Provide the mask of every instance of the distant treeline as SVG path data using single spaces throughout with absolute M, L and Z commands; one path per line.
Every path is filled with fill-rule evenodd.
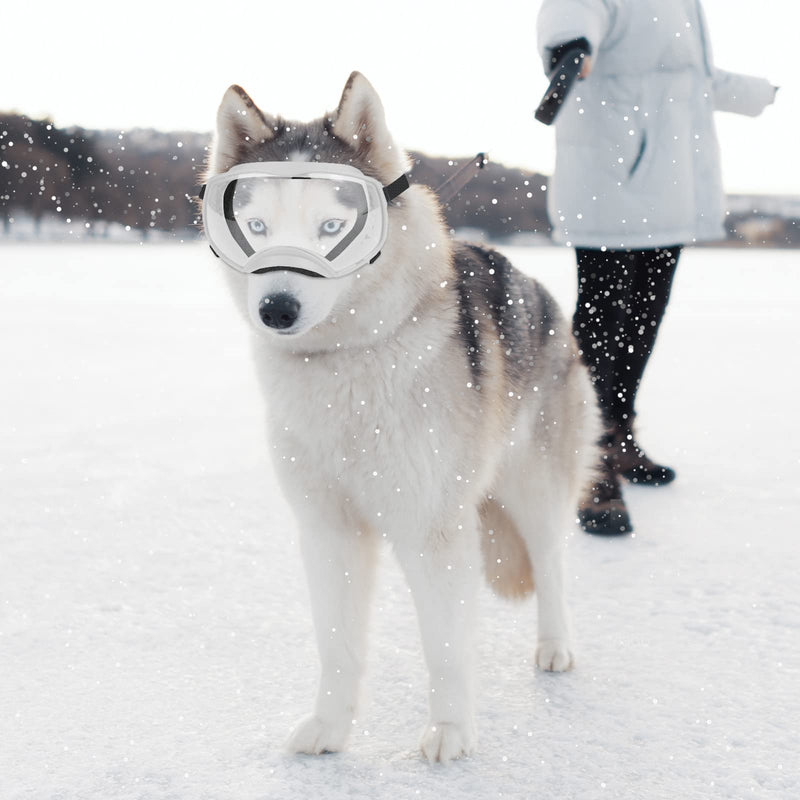
M 183 233 L 196 227 L 195 201 L 206 159 L 211 136 L 192 132 L 164 132 L 138 129 L 127 132 L 86 130 L 81 128 L 58 129 L 50 120 L 35 120 L 13 114 L 0 114 L 0 219 L 7 234 L 15 216 L 30 216 L 36 230 L 48 216 L 85 223 L 99 236 L 114 222 L 141 231 L 173 231 Z M 520 231 L 550 234 L 544 204 L 546 177 L 490 163 L 445 210 L 448 223 L 454 228 L 468 227 L 482 229 L 489 237 L 501 237 Z M 465 161 L 431 157 L 413 153 L 413 180 L 436 187 Z
M 166 133 L 138 130 L 127 133 L 87 130 L 80 128 L 59 129 L 48 120 L 34 120 L 18 115 L 0 114 L 0 218 L 7 233 L 14 216 L 30 215 L 37 230 L 47 217 L 56 216 L 64 220 L 85 222 L 102 234 L 112 222 L 140 230 L 146 235 L 150 231 L 176 231 L 193 227 L 195 210 L 191 199 L 204 158 L 208 137 L 192 133 Z
M 207 156 L 211 135 L 192 132 L 163 132 L 139 128 L 128 132 L 57 128 L 49 119 L 34 120 L 18 114 L 0 113 L 0 235 L 10 233 L 16 218 L 31 218 L 34 234 L 54 219 L 85 227 L 88 235 L 105 236 L 118 225 L 146 236 L 152 231 L 169 232 L 184 237 L 197 229 L 196 196 Z M 451 229 L 468 228 L 483 232 L 490 239 L 506 239 L 520 234 L 547 237 L 550 233 L 545 207 L 548 177 L 490 162 L 444 210 Z M 744 211 L 728 217 L 730 244 L 800 246 L 800 220 L 791 216 Z M 471 155 L 457 159 L 436 158 L 413 152 L 412 180 L 435 188 L 464 163 Z

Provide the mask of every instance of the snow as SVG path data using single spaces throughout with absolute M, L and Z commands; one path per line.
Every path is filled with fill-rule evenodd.
M 280 747 L 293 722 L 309 710 L 318 668 L 293 519 L 274 482 L 263 437 L 262 406 L 248 362 L 246 329 L 233 314 L 215 263 L 202 245 L 8 245 L 0 248 L 0 795 L 3 800 L 274 798 L 787 798 L 800 797 L 800 589 L 797 539 L 800 514 L 800 431 L 794 406 L 798 388 L 796 342 L 800 274 L 796 252 L 691 249 L 682 256 L 672 302 L 640 398 L 640 438 L 651 454 L 676 467 L 679 480 L 664 489 L 626 488 L 636 536 L 601 540 L 575 530 L 570 537 L 570 591 L 579 648 L 577 669 L 566 675 L 537 674 L 532 666 L 535 604 L 509 605 L 482 591 L 479 639 L 479 749 L 472 758 L 443 768 L 422 763 L 415 748 L 425 717 L 425 676 L 412 604 L 396 565 L 385 552 L 374 614 L 368 699 L 348 753 L 315 758 L 286 756 Z M 507 248 L 511 260 L 542 279 L 567 308 L 574 302 L 572 252 L 547 248 Z

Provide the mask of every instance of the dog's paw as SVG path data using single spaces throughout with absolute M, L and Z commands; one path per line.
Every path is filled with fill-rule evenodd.
M 539 669 L 550 672 L 563 672 L 572 669 L 574 665 L 574 656 L 571 645 L 567 640 L 557 639 L 543 640 L 538 643 L 536 654 L 536 663 Z
M 476 736 L 474 725 L 451 723 L 430 723 L 423 732 L 420 743 L 421 752 L 428 761 L 432 763 L 438 762 L 445 763 L 470 754 L 475 746 Z
M 311 715 L 298 723 L 286 743 L 286 751 L 293 753 L 315 755 L 338 752 L 344 749 L 350 732 L 351 724 L 350 719 L 335 722 L 325 721 L 315 715 Z

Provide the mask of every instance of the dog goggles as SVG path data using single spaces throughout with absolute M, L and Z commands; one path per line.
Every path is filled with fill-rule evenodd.
M 201 191 L 204 230 L 213 252 L 234 269 L 247 274 L 279 270 L 291 270 L 317 277 L 337 278 L 350 274 L 378 257 L 388 234 L 388 204 L 410 186 L 406 174 L 386 187 L 352 166 L 329 163 L 285 162 L 261 162 L 240 165 L 211 178 Z

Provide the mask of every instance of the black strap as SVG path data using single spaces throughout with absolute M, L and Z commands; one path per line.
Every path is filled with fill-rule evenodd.
M 408 189 L 410 185 L 407 174 L 402 174 L 401 176 L 390 184 L 383 187 L 384 196 L 389 203 L 391 202 L 402 193 Z
M 435 191 L 441 203 L 446 204 L 456 196 L 478 173 L 488 162 L 488 158 L 487 154 L 483 152 L 479 152 L 473 159 L 462 166 L 458 171 L 443 182 Z

